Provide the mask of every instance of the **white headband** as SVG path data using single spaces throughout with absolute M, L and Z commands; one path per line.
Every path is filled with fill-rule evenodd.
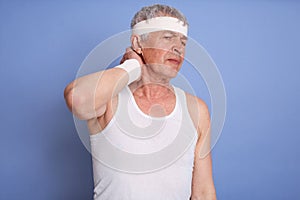
M 187 37 L 188 28 L 186 24 L 185 26 L 184 23 L 178 19 L 173 17 L 157 17 L 142 21 L 134 25 L 132 29 L 132 34 L 142 35 L 143 34 L 158 31 L 164 30 L 168 30 L 180 33 Z

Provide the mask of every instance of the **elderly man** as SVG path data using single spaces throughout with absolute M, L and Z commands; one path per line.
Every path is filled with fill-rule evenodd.
M 131 23 L 132 32 L 131 41 L 131 47 L 127 48 L 119 66 L 81 77 L 69 84 L 65 90 L 65 98 L 68 106 L 75 116 L 86 121 L 90 132 L 94 177 L 94 199 L 106 200 L 183 200 L 192 199 L 215 200 L 216 196 L 212 175 L 212 169 L 209 140 L 210 119 L 207 106 L 202 100 L 170 84 L 170 80 L 176 76 L 182 65 L 184 58 L 187 39 L 187 22 L 185 17 L 177 10 L 171 7 L 163 5 L 155 5 L 142 8 L 136 13 Z M 192 134 L 197 135 L 183 152 L 175 152 L 179 156 L 160 168 L 156 165 L 156 169 L 145 171 L 141 173 L 136 173 L 112 167 L 100 161 L 101 155 L 116 156 L 114 152 L 102 152 L 103 145 L 100 141 L 100 137 L 104 135 L 119 148 L 131 153 L 141 155 L 158 152 L 173 143 L 179 134 L 185 138 Z M 152 158 L 150 164 L 157 162 L 164 162 L 170 158 L 171 151 L 167 154 L 162 154 L 156 158 Z M 138 129 L 127 128 L 133 125 L 118 123 L 125 120 L 134 121 Z M 149 166 L 141 161 L 134 164 L 133 168 Z M 149 124 L 149 119 L 159 123 L 158 129 Z M 145 132 L 152 133 L 151 137 L 140 138 Z M 180 145 L 176 145 L 174 150 L 181 149 Z M 124 159 L 121 163 L 130 161 Z

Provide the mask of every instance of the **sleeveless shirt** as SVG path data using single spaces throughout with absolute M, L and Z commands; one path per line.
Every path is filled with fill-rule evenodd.
M 188 110 L 184 91 L 178 88 L 173 86 L 176 98 L 176 104 L 174 110 L 168 115 L 164 117 L 152 117 L 142 112 L 137 105 L 131 92 L 127 85 L 118 95 L 118 104 L 117 109 L 112 119 L 102 131 L 94 135 L 90 135 L 91 148 L 93 167 L 94 189 L 94 200 L 190 200 L 191 192 L 192 175 L 194 163 L 194 154 L 197 138 L 197 132 L 191 119 Z

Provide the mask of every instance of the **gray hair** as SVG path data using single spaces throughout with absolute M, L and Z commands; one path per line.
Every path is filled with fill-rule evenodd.
M 173 17 L 178 19 L 184 23 L 184 25 L 188 25 L 187 19 L 186 18 L 181 12 L 174 8 L 166 5 L 156 4 L 151 6 L 146 6 L 142 8 L 141 9 L 141 10 L 136 13 L 131 21 L 131 30 L 134 26 L 134 25 L 142 21 L 150 19 L 155 17 L 159 17 L 166 16 Z M 148 35 L 149 34 L 144 34 L 140 36 L 142 40 L 146 40 Z

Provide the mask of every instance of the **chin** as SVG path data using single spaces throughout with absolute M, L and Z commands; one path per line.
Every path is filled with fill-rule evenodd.
M 177 70 L 171 78 L 173 78 L 177 77 L 178 74 Z
M 156 73 L 160 74 L 169 79 L 175 78 L 178 74 L 178 72 L 180 68 L 180 66 L 176 65 L 169 64 L 167 65 L 162 65 L 154 67 L 154 69 L 156 72 Z
M 173 68 L 170 69 L 164 74 L 170 78 L 175 78 L 178 74 L 178 70 Z

